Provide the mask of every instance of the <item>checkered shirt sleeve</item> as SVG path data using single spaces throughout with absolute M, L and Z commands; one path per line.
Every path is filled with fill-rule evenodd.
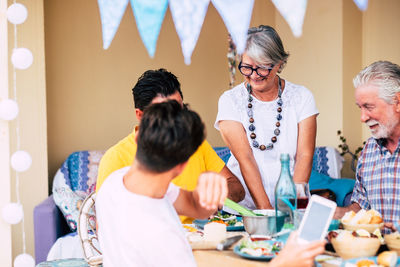
M 385 222 L 394 222 L 400 220 L 400 149 L 399 145 L 392 154 L 377 139 L 370 138 L 365 145 L 358 162 L 356 178 L 357 179 L 352 197 L 352 201 L 358 203 L 362 209 L 367 209 L 373 208 L 381 213 Z

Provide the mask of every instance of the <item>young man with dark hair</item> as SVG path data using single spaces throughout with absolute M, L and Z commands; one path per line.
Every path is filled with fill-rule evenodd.
M 98 236 L 103 255 L 103 266 L 197 266 L 177 213 L 198 218 L 206 218 L 217 211 L 218 206 L 222 206 L 228 191 L 226 179 L 222 176 L 216 173 L 207 172 L 200 175 L 195 190 L 191 192 L 181 189 L 170 182 L 183 171 L 190 156 L 194 153 L 204 140 L 204 126 L 200 118 L 196 113 L 185 108 L 175 101 L 169 101 L 152 105 L 147 108 L 141 121 L 139 131 L 136 135 L 137 147 L 136 157 L 131 167 L 126 167 L 112 173 L 98 192 L 96 202 L 96 212 L 99 225 Z
M 194 190 L 197 184 L 197 180 L 200 174 L 207 171 L 211 171 L 219 173 L 227 179 L 229 193 L 228 197 L 237 202 L 241 201 L 244 197 L 244 188 L 240 182 L 225 165 L 225 164 L 219 157 L 205 139 L 195 152 L 189 159 L 186 167 L 181 174 L 176 177 L 173 181 L 174 184 L 186 190 Z M 183 106 L 183 96 L 180 88 L 180 84 L 176 76 L 164 69 L 148 70 L 140 77 L 132 90 L 135 106 L 136 119 L 140 122 L 145 108 L 151 104 L 158 103 L 168 100 L 175 100 Z M 101 160 L 99 167 L 96 189 L 98 191 L 106 178 L 113 172 L 121 168 L 131 165 L 135 157 L 136 151 L 135 134 L 139 127 L 135 127 L 134 131 L 115 145 L 109 149 L 107 151 Z M 182 215 L 180 220 L 184 223 L 191 223 L 193 219 Z
M 199 117 L 196 113 L 185 108 L 173 100 L 152 105 L 145 109 L 138 133 L 135 137 L 137 142 L 137 151 L 135 159 L 131 167 L 126 167 L 112 173 L 107 179 L 97 194 L 96 205 L 97 220 L 99 224 L 98 235 L 103 257 L 103 266 L 141 266 L 187 267 L 196 266 L 192 251 L 176 213 L 198 218 L 207 218 L 216 211 L 218 207 L 222 206 L 227 195 L 228 191 L 226 178 L 217 173 L 205 172 L 200 175 L 195 190 L 190 192 L 176 186 L 170 182 L 184 170 L 190 156 L 204 140 L 204 126 Z M 314 257 L 324 251 L 324 242 L 318 241 L 300 246 L 296 240 L 296 233 L 292 233 L 280 255 L 270 262 L 271 267 L 297 266 L 302 267 L 310 267 L 314 265 Z

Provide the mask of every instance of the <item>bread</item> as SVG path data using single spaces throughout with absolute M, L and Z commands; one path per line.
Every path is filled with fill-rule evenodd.
M 379 224 L 383 222 L 383 219 L 379 216 L 373 216 L 370 221 L 369 223 L 372 224 Z
M 349 224 L 353 225 L 360 224 L 360 220 L 363 218 L 366 213 L 366 211 L 362 209 L 358 211 L 355 215 L 350 221 Z
M 341 221 L 344 223 L 349 223 L 351 219 L 355 216 L 356 213 L 353 211 L 348 211 L 350 212 L 346 212 L 344 216 L 342 217 Z
M 377 258 L 377 263 L 386 267 L 393 267 L 396 265 L 397 261 L 397 253 L 394 251 L 385 251 L 381 253 L 380 253 Z

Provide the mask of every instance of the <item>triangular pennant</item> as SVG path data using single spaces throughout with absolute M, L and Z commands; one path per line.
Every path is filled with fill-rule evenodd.
M 99 7 L 102 26 L 103 40 L 103 48 L 108 49 L 113 39 L 118 28 L 127 6 L 129 0 L 98 0 Z
M 169 0 L 169 4 L 175 27 L 181 42 L 182 51 L 184 56 L 185 64 L 189 65 L 191 62 L 191 56 L 198 39 L 204 19 L 208 6 L 210 0 Z
M 368 0 L 353 0 L 354 2 L 361 11 L 366 11 L 366 10 L 368 6 Z
M 154 57 L 158 37 L 168 4 L 168 0 L 130 0 L 130 1 L 134 14 L 139 33 L 146 48 L 150 56 L 150 57 Z
M 211 0 L 213 4 L 219 13 L 223 20 L 228 30 L 231 35 L 234 42 L 236 44 L 238 53 L 242 54 L 245 48 L 247 36 L 247 31 L 249 27 L 253 8 L 254 0 L 232 0 L 228 1 L 224 0 Z
M 307 6 L 307 0 L 272 0 L 275 6 L 287 22 L 291 28 L 292 32 L 295 37 L 300 37 L 302 34 L 302 29 L 306 10 Z

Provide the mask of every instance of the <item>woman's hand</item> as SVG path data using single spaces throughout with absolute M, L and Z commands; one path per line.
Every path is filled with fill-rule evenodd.
M 287 242 L 283 249 L 278 255 L 277 257 L 272 260 L 270 266 L 275 267 L 289 267 L 293 266 L 300 267 L 309 267 L 314 266 L 314 260 L 316 256 L 323 253 L 325 249 L 325 241 L 316 241 L 306 244 L 299 244 L 297 240 L 298 234 L 296 230 L 289 237 Z
M 262 182 L 262 178 L 256 161 L 246 135 L 246 133 L 241 123 L 234 121 L 230 121 L 220 121 L 219 124 L 222 138 L 229 148 L 239 163 L 240 169 L 246 185 L 251 195 L 255 205 L 259 209 L 271 209 L 273 208 L 266 193 Z

